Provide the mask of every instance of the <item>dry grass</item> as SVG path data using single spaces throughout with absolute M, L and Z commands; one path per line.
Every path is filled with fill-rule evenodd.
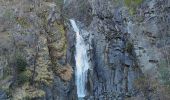
M 160 84 L 160 82 L 158 80 L 147 77 L 142 77 L 135 80 L 135 86 L 140 92 L 141 90 L 142 95 L 138 97 L 135 97 L 135 99 L 129 99 L 132 100 L 143 100 L 151 98 L 151 99 L 156 100 L 170 100 L 170 94 L 169 96 L 170 92 L 170 87 L 165 85 Z M 136 99 L 138 98 L 144 98 L 142 99 Z
M 62 80 L 67 81 L 71 80 L 73 72 L 73 70 L 71 66 L 67 64 L 67 65 L 60 68 L 58 68 L 58 70 L 56 72 L 57 76 L 58 74 Z
M 26 100 L 23 98 L 29 98 L 29 100 L 31 100 L 35 98 L 39 98 L 45 96 L 45 92 L 42 90 L 41 90 L 29 85 L 29 83 L 27 83 L 22 86 L 15 89 L 15 92 L 14 90 L 12 94 L 13 96 L 13 100 Z

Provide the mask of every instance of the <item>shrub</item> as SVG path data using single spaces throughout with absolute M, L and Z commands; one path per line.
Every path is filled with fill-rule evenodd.
M 28 70 L 23 72 L 19 74 L 18 73 L 17 82 L 18 85 L 23 84 L 27 82 L 29 82 L 29 81 L 31 77 L 31 72 Z
M 131 43 L 129 40 L 126 44 L 125 50 L 129 53 L 132 54 L 133 48 L 134 48 L 132 43 Z
M 26 59 L 25 60 L 22 56 L 18 55 L 20 56 L 17 56 L 16 60 L 17 72 L 20 73 L 26 70 L 26 68 L 27 64 Z
M 127 5 L 128 7 L 132 5 L 136 6 L 142 3 L 143 0 L 125 0 L 126 7 Z
M 125 4 L 129 9 L 129 13 L 131 14 L 135 14 L 137 6 L 141 4 L 143 1 L 144 0 L 125 0 Z
M 22 27 L 26 28 L 30 26 L 30 24 L 28 22 L 26 18 L 22 17 L 17 17 L 16 20 L 16 22 L 22 26 Z
M 15 56 L 15 60 L 14 60 L 16 67 L 16 73 L 17 71 L 16 75 L 17 79 L 16 77 L 16 83 L 19 85 L 29 81 L 29 80 L 31 76 L 31 72 L 30 71 L 26 69 L 27 65 L 28 65 L 26 59 L 20 54 L 16 54 Z
M 61 7 L 63 5 L 64 1 L 65 0 L 57 0 L 55 1 L 57 5 L 57 6 Z

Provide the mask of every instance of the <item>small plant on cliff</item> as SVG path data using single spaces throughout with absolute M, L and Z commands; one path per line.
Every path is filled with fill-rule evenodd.
M 31 74 L 31 72 L 26 69 L 27 64 L 26 60 L 23 56 L 19 55 L 16 55 L 16 62 L 15 60 L 16 66 L 17 76 L 17 80 L 16 81 L 18 85 L 22 84 L 29 81 Z
M 125 0 L 126 7 L 127 6 L 131 6 L 132 5 L 136 6 L 142 3 L 143 0 Z
M 26 70 L 27 63 L 25 59 L 21 56 L 19 55 L 16 59 L 17 72 L 20 73 Z
M 125 0 L 125 4 L 129 9 L 129 13 L 133 15 L 134 14 L 136 13 L 136 9 L 138 5 L 139 5 L 144 1 L 142 0 Z
M 63 6 L 64 0 L 55 0 L 55 1 L 58 7 L 59 5 L 61 8 L 62 4 Z
M 133 48 L 134 48 L 132 43 L 129 41 L 126 43 L 125 51 L 126 51 L 131 54 L 132 54 Z
M 22 27 L 26 28 L 30 26 L 30 24 L 28 23 L 26 18 L 24 17 L 17 17 L 16 20 L 16 22 L 22 26 Z
M 18 75 L 17 83 L 18 85 L 23 84 L 26 82 L 30 82 L 29 81 L 31 77 L 31 72 L 29 71 L 25 71 L 19 74 Z

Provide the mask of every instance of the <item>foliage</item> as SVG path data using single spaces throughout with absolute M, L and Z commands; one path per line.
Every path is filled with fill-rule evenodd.
M 25 59 L 20 55 L 19 54 L 16 58 L 16 60 L 17 72 L 20 73 L 26 70 L 27 63 Z
M 22 26 L 22 27 L 26 28 L 30 26 L 30 24 L 28 23 L 26 18 L 22 17 L 17 17 L 16 20 L 16 22 Z
M 61 7 L 63 5 L 64 1 L 65 0 L 55 0 L 55 1 L 57 5 L 57 6 Z
M 51 84 L 53 81 L 53 77 L 52 72 L 48 69 L 49 67 L 49 63 L 43 63 L 46 62 L 43 58 L 44 57 L 39 57 L 37 60 L 38 65 L 37 65 L 36 69 L 37 75 L 35 77 L 35 82 L 42 84 L 49 85 L 47 86 L 51 85 Z
M 17 77 L 16 82 L 19 86 L 20 85 L 24 83 L 29 81 L 31 76 L 31 72 L 30 71 L 26 69 L 27 65 L 28 65 L 26 60 L 22 55 L 17 53 L 15 56 L 14 62 L 16 67 L 16 73 L 17 71 L 16 76 Z
M 58 30 L 63 37 L 65 34 L 65 30 L 63 25 L 62 24 L 54 23 L 54 25 Z
M 45 96 L 45 92 L 43 90 L 39 89 L 34 86 L 30 86 L 29 83 L 26 83 L 24 84 L 13 91 L 13 99 L 16 100 L 40 100 L 38 99 Z
M 126 7 L 127 6 L 131 6 L 132 5 L 136 6 L 142 3 L 143 0 L 125 0 Z
M 125 0 L 125 4 L 129 9 L 129 13 L 131 14 L 135 14 L 137 6 L 141 4 L 143 1 L 144 0 Z
M 29 32 L 21 32 L 20 34 L 24 35 L 31 34 Z
M 25 88 L 26 94 L 27 96 L 25 97 L 29 98 L 33 99 L 40 98 L 45 96 L 45 92 L 43 90 L 39 89 L 38 89 L 34 87 L 29 86 L 28 88 Z M 31 99 L 29 99 L 29 100 L 30 100 Z
M 28 70 L 23 72 L 19 74 L 18 73 L 17 84 L 19 85 L 23 84 L 27 82 L 29 82 L 29 81 L 31 77 L 31 72 Z
M 62 24 L 54 23 L 54 28 L 55 26 L 58 31 L 58 35 L 57 33 L 58 37 L 56 38 L 58 38 L 58 42 L 50 41 L 52 42 L 54 43 L 49 44 L 49 46 L 51 50 L 52 55 L 55 59 L 56 57 L 59 58 L 66 54 L 67 47 L 65 35 L 65 30 L 63 25 Z M 53 40 L 53 35 L 52 37 L 49 33 L 49 37 L 50 35 Z M 55 53 L 57 54 L 52 54 Z M 57 52 L 59 53 L 56 53 Z
M 134 48 L 132 43 L 131 43 L 129 40 L 126 44 L 125 50 L 129 53 L 132 54 L 133 48 Z
M 113 5 L 114 5 L 118 6 L 116 5 L 120 4 L 120 0 L 113 0 Z
M 113 2 L 117 2 L 116 3 L 120 0 L 113 0 Z

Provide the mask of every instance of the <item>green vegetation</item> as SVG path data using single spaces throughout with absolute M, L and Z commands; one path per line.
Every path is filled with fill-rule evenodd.
M 26 32 L 22 32 L 19 34 L 26 35 L 31 33 Z
M 31 73 L 28 69 L 27 71 L 25 71 L 19 74 L 17 79 L 17 83 L 18 85 L 23 84 L 27 82 L 29 82 L 30 79 L 32 74 Z
M 120 0 L 113 0 L 113 5 L 117 6 L 122 2 Z
M 125 0 L 125 4 L 129 9 L 129 13 L 132 15 L 136 13 L 136 10 L 139 5 L 144 1 L 142 0 Z
M 16 81 L 18 85 L 24 84 L 24 83 L 29 81 L 31 76 L 31 72 L 30 71 L 26 69 L 27 64 L 26 59 L 22 56 L 20 55 L 16 55 L 16 60 L 15 58 L 16 62 L 15 60 L 17 71 L 17 80 Z
M 24 28 L 26 28 L 30 26 L 30 24 L 28 23 L 26 18 L 22 17 L 17 17 L 16 20 L 16 22 L 22 26 Z
M 62 24 L 54 23 L 54 25 L 62 35 L 63 37 L 65 34 L 64 26 Z
M 37 59 L 37 63 L 38 63 L 36 67 L 36 71 L 37 75 L 35 77 L 35 82 L 39 84 L 43 84 L 49 86 L 50 86 L 53 81 L 53 77 L 52 72 L 48 69 L 49 67 L 49 63 L 43 63 L 46 62 L 44 58 L 42 57 L 38 57 Z
M 24 71 L 26 71 L 27 62 L 26 61 L 23 57 L 19 55 L 16 59 L 17 72 L 20 73 Z
M 113 0 L 113 2 L 117 2 L 116 3 L 120 0 Z
M 61 7 L 63 5 L 64 1 L 65 0 L 55 0 L 55 1 L 57 5 L 57 6 Z
M 13 94 L 13 100 L 40 100 L 38 99 L 45 96 L 45 92 L 44 91 L 33 86 L 30 86 L 29 83 L 26 83 L 24 84 L 16 89 L 19 89 L 16 91 L 15 89 L 12 94 Z
M 48 46 L 50 53 L 49 51 L 51 60 L 54 70 L 56 66 L 57 69 L 58 67 L 58 65 L 57 60 L 60 59 L 66 55 L 67 46 L 65 34 L 65 30 L 64 26 L 62 22 L 57 22 L 57 21 L 53 23 L 53 26 L 56 30 L 55 34 L 54 32 L 49 32 L 48 35 L 50 37 L 50 41 L 48 41 Z M 54 35 L 58 37 L 56 39 L 54 36 Z
M 129 41 L 126 43 L 125 51 L 126 51 L 131 54 L 132 54 L 133 48 L 134 48 L 132 43 Z
M 143 0 L 125 0 L 126 7 L 127 5 L 128 7 L 134 5 L 132 6 L 137 6 L 143 2 Z

